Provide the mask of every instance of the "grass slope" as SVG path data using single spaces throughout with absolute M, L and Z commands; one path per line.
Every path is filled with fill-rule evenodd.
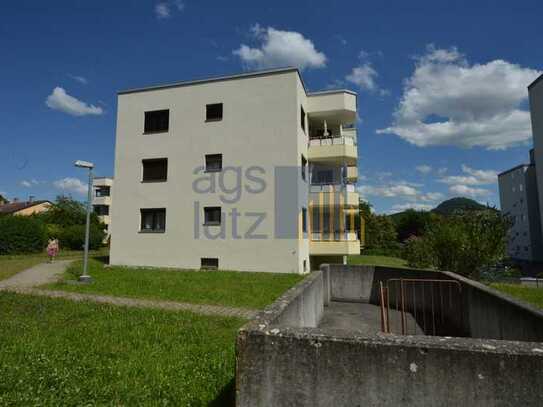
M 0 293 L 0 405 L 34 405 L 47 406 L 70 405 L 174 405 L 182 406 L 229 405 L 228 397 L 231 393 L 234 370 L 234 341 L 237 330 L 243 323 L 241 319 L 202 316 L 181 312 L 135 309 L 18 295 L 10 293 Z
M 407 267 L 407 262 L 404 260 L 399 258 L 386 256 L 368 255 L 354 255 L 348 257 L 348 264 L 357 265 L 375 265 L 379 266 L 402 267 Z
M 496 283 L 492 283 L 490 286 L 509 295 L 524 301 L 531 304 L 535 306 L 543 309 L 543 288 L 536 288 L 513 284 Z
M 304 277 L 292 274 L 256 273 L 224 271 L 191 271 L 118 267 L 112 267 L 104 268 L 104 264 L 93 258 L 89 263 L 89 273 L 94 279 L 93 283 L 88 285 L 74 285 L 63 282 L 48 285 L 46 288 L 85 293 L 93 293 L 128 297 L 166 300 L 199 304 L 208 304 L 247 308 L 262 308 L 271 303 L 285 291 Z M 65 279 L 74 279 L 81 269 L 81 262 L 76 262 L 68 269 Z

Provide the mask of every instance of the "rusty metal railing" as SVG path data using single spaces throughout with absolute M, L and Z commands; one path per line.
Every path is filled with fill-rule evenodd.
M 443 335 L 451 331 L 451 324 L 459 324 L 458 319 L 462 317 L 462 287 L 459 281 L 453 280 L 425 279 L 409 279 L 399 278 L 380 281 L 380 300 L 381 330 L 385 333 L 400 333 L 404 335 L 414 334 L 435 335 Z

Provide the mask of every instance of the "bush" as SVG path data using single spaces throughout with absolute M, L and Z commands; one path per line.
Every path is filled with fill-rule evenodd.
M 81 250 L 84 248 L 85 236 L 85 225 L 72 225 L 60 229 L 60 234 L 56 236 L 59 240 L 61 249 L 64 248 L 75 250 Z M 97 225 L 90 225 L 90 232 L 89 249 L 94 250 L 100 248 L 105 237 L 105 233 L 101 227 Z
M 409 267 L 420 268 L 431 268 L 435 263 L 435 257 L 432 246 L 427 239 L 419 237 L 413 236 L 405 240 L 402 256 L 407 262 Z
M 385 256 L 403 258 L 402 244 L 395 242 L 391 242 L 385 247 L 366 247 L 362 249 L 361 253 L 362 255 Z
M 28 253 L 39 252 L 43 250 L 47 241 L 47 236 L 44 224 L 38 218 L 31 216 L 5 216 L 0 218 L 0 255 Z

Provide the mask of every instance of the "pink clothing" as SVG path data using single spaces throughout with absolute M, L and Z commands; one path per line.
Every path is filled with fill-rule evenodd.
M 47 248 L 47 252 L 48 256 L 53 257 L 57 256 L 59 251 L 58 243 L 54 242 L 52 242 L 48 244 Z

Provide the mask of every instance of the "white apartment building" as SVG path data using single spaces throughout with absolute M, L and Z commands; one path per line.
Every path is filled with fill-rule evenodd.
M 109 240 L 111 225 L 111 204 L 112 200 L 111 195 L 111 189 L 113 185 L 113 178 L 105 177 L 95 177 L 93 180 L 93 192 L 92 201 L 93 209 L 100 221 L 106 225 L 106 234 L 105 241 Z
M 115 160 L 115 187 L 112 191 L 115 204 L 111 209 L 112 228 L 110 262 L 115 265 L 152 266 L 186 268 L 217 268 L 228 270 L 297 273 L 307 272 L 323 261 L 343 261 L 344 256 L 359 253 L 360 242 L 354 229 L 354 218 L 358 208 L 357 180 L 356 93 L 346 90 L 308 92 L 297 68 L 286 68 L 156 86 L 119 92 Z
M 530 163 L 520 165 L 499 174 L 498 178 L 500 195 L 500 203 L 503 214 L 509 215 L 513 224 L 509 232 L 507 248 L 508 255 L 514 259 L 529 262 L 543 262 L 543 239 L 542 235 L 543 225 L 541 215 L 543 208 L 543 75 L 528 86 L 534 148 L 530 152 Z

